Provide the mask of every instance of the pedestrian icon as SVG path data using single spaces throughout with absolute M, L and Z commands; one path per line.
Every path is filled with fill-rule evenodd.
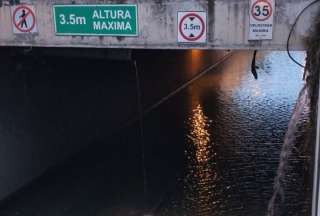
M 36 21 L 35 11 L 34 6 L 28 5 L 20 5 L 16 6 L 11 7 L 13 32 L 16 34 L 35 33 L 37 32 Z
M 26 12 L 24 8 L 22 11 L 22 15 L 20 16 L 21 20 L 21 24 L 20 26 L 22 29 L 24 25 L 26 29 L 27 27 L 28 29 L 28 26 L 26 20 Z

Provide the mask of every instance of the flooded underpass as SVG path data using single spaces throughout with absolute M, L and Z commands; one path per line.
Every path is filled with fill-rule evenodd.
M 129 61 L 114 61 L 102 59 L 67 58 L 21 54 L 5 61 L 9 64 L 2 75 L 4 92 L 10 90 L 16 97 L 11 107 L 2 109 L 20 118 L 14 121 L 10 130 L 4 133 L 14 133 L 22 139 L 36 140 L 43 149 L 33 151 L 27 156 L 34 159 L 33 165 L 19 165 L 20 172 L 29 173 L 35 172 L 33 167 L 53 154 L 60 159 L 48 164 L 49 169 L 36 179 L 1 202 L 0 216 L 57 216 L 110 216 L 141 215 L 170 216 L 212 216 L 267 215 L 269 202 L 274 192 L 274 180 L 277 174 L 281 151 L 289 123 L 297 102 L 299 93 L 304 84 L 303 77 L 304 71 L 290 60 L 285 52 L 259 52 L 257 59 L 258 80 L 251 73 L 252 52 L 242 51 L 227 52 L 190 50 L 186 51 L 133 51 L 133 57 L 136 61 L 143 106 L 146 111 L 142 123 L 138 121 L 137 87 L 134 64 Z M 299 126 L 295 134 L 298 141 L 289 156 L 281 189 L 283 196 L 277 200 L 278 215 L 310 215 L 312 182 L 312 146 L 306 145 L 309 116 L 307 104 L 298 120 Z M 305 58 L 305 52 L 293 52 L 294 57 L 302 63 Z M 78 149 L 72 154 L 65 154 L 71 149 Z M 5 92 L 0 96 L 8 100 Z M 46 146 L 50 142 L 49 154 Z

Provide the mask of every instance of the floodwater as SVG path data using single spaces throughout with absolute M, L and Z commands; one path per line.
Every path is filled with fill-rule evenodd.
M 228 60 L 225 64 L 187 88 L 181 97 L 185 105 L 177 109 L 177 104 L 168 103 L 167 112 L 182 112 L 183 130 L 182 134 L 185 146 L 183 167 L 171 191 L 158 208 L 156 215 L 202 215 L 266 215 L 269 201 L 273 192 L 273 184 L 279 162 L 279 157 L 285 133 L 302 85 L 303 70 L 292 63 L 284 52 L 271 52 L 260 55 L 258 61 L 258 80 L 255 80 L 249 70 L 250 63 L 248 53 L 237 53 L 234 57 L 237 61 Z M 307 146 L 297 144 L 289 161 L 286 174 L 283 203 L 278 203 L 281 207 L 283 215 L 308 215 L 310 208 L 310 153 Z M 305 57 L 303 53 L 295 53 L 295 57 L 303 62 Z M 296 131 L 298 137 L 304 132 L 303 127 Z M 171 124 L 169 119 L 164 125 Z M 300 120 L 305 121 L 305 117 Z M 152 139 L 162 139 L 158 137 Z
M 258 80 L 255 80 L 249 71 L 247 62 L 240 58 L 247 58 L 243 55 L 237 56 L 239 62 L 227 64 L 221 72 L 211 73 L 187 89 L 188 99 L 188 110 L 184 120 L 185 124 L 185 160 L 183 170 L 180 174 L 173 193 L 169 196 L 158 210 L 157 215 L 197 215 L 201 216 L 218 215 L 267 215 L 268 203 L 273 191 L 273 183 L 279 161 L 279 156 L 287 126 L 302 85 L 303 70 L 291 63 L 284 52 L 273 52 L 260 55 L 258 62 Z M 278 203 L 282 209 L 283 215 L 308 215 L 310 208 L 310 180 L 308 174 L 310 155 L 306 146 L 300 145 L 293 150 L 286 173 L 283 204 Z M 304 53 L 296 53 L 296 58 L 303 62 Z M 303 129 L 296 134 L 303 133 Z
M 298 97 L 299 92 L 303 85 L 303 70 L 290 61 L 285 52 L 264 52 L 257 55 L 258 77 L 256 81 L 250 71 L 252 52 L 235 52 L 230 58 L 162 103 L 146 115 L 143 121 L 143 137 L 137 123 L 132 124 L 111 135 L 102 137 L 83 152 L 49 172 L 44 176 L 0 205 L 0 215 L 7 216 L 19 215 L 74 216 L 88 215 L 109 216 L 143 215 L 147 213 L 157 216 L 248 216 L 267 215 L 268 203 L 273 193 L 273 187 L 285 134 Z M 146 109 L 176 88 L 215 62 L 222 56 L 214 52 L 193 50 L 167 54 L 163 51 L 139 51 L 136 55 L 141 83 L 143 107 Z M 295 145 L 289 158 L 283 186 L 283 200 L 278 203 L 282 215 L 308 215 L 311 207 L 311 158 L 310 147 L 301 142 Z M 303 137 L 307 123 L 307 118 L 302 118 L 301 126 L 296 132 L 297 136 Z M 303 63 L 305 56 L 304 52 L 294 52 L 294 57 Z M 128 82 L 128 88 L 131 92 L 136 90 L 135 83 Z M 126 106 L 124 98 L 122 106 Z M 112 115 L 122 115 L 116 112 Z

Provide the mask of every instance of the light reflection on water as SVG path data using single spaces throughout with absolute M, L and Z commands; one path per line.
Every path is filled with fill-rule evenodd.
M 189 56 L 190 60 L 189 63 L 190 61 L 190 66 L 191 70 L 190 71 L 194 73 L 196 73 L 198 69 L 203 63 L 202 60 L 203 62 L 203 51 L 199 50 L 191 50 L 187 52 L 190 52 Z
M 203 110 L 200 104 L 193 110 L 193 115 L 190 119 L 189 117 L 190 129 L 191 129 L 190 134 L 188 136 L 195 146 L 196 156 L 197 161 L 200 165 L 201 164 L 205 162 L 208 162 L 209 156 L 209 154 L 208 149 L 212 146 L 208 144 L 211 142 L 210 135 L 207 128 L 209 127 L 209 123 L 208 118 L 204 115 Z
M 210 125 L 210 121 L 204 113 L 202 106 L 199 104 L 192 110 L 192 116 L 188 120 L 187 124 L 190 129 L 190 134 L 187 135 L 189 139 L 188 148 L 192 151 L 186 151 L 186 156 L 189 162 L 187 166 L 188 173 L 186 173 L 185 182 L 188 185 L 193 185 L 190 187 L 184 187 L 184 193 L 188 194 L 188 198 L 187 198 L 189 202 L 196 202 L 197 204 L 193 206 L 187 206 L 188 210 L 187 211 L 196 215 L 206 215 L 211 212 L 213 202 L 214 194 L 214 183 L 216 176 L 215 170 L 214 163 L 211 163 L 215 155 L 214 152 L 214 144 L 211 139 L 211 136 L 209 130 Z
M 228 216 L 249 215 L 247 216 L 266 215 L 268 202 L 272 194 L 273 181 L 279 161 L 279 156 L 285 132 L 300 90 L 302 86 L 303 71 L 290 60 L 285 52 L 273 52 L 260 54 L 257 60 L 259 79 L 255 80 L 250 71 L 251 52 L 237 54 L 232 60 L 228 61 L 221 67 L 188 88 L 189 114 L 186 118 L 187 136 L 185 156 L 185 169 L 177 188 L 176 194 L 169 198 L 167 205 L 160 214 L 167 216 L 209 216 L 214 215 Z M 310 204 L 307 197 L 309 193 L 303 167 L 308 157 L 301 157 L 302 153 L 292 159 L 289 168 L 287 187 L 292 189 L 286 193 L 288 201 L 286 208 L 293 209 L 299 214 L 308 211 Z M 303 63 L 305 56 L 305 52 L 294 52 L 294 57 Z

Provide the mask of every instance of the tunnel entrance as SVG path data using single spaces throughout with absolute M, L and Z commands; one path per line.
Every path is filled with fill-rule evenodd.
M 0 48 L 2 70 L 0 98 L 2 102 L 0 121 L 1 128 L 0 174 L 0 216 L 24 215 L 99 216 L 153 215 L 157 216 L 208 215 L 266 215 L 272 197 L 283 143 L 288 126 L 298 100 L 300 91 L 303 87 L 303 70 L 290 61 L 285 52 L 259 52 L 257 56 L 257 80 L 251 73 L 252 51 L 239 51 L 171 50 L 135 50 L 116 60 L 105 50 L 62 49 L 50 50 L 46 48 L 29 49 L 17 48 Z M 310 119 L 308 107 L 304 107 L 299 117 L 295 134 L 297 141 L 287 161 L 285 174 L 281 183 L 282 200 L 277 197 L 276 206 L 279 215 L 309 215 L 311 211 L 312 169 L 312 146 L 308 145 Z M 136 75 L 137 70 L 139 74 L 143 121 L 139 122 L 139 105 Z M 303 62 L 306 54 L 302 52 L 293 52 L 294 57 Z

